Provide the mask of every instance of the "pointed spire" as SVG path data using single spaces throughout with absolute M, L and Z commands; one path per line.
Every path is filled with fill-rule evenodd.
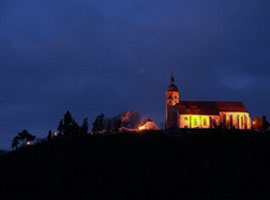
M 173 84 L 174 84 L 175 80 L 173 75 L 172 73 L 170 83 Z

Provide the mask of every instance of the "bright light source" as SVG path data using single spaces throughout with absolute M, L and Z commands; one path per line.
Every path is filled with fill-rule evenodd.
M 137 130 L 141 131 L 146 130 L 146 127 L 145 126 L 141 126 L 137 128 L 139 129 Z

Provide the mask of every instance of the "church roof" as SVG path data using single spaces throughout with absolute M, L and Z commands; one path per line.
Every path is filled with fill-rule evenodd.
M 152 123 L 153 122 L 149 117 L 148 119 L 142 122 L 141 125 L 143 125 L 149 122 Z
M 178 105 L 178 110 L 180 114 L 184 114 L 203 115 L 219 115 L 219 112 L 243 112 L 248 113 L 248 110 L 247 110 L 242 102 L 214 102 L 196 101 L 181 101 Z

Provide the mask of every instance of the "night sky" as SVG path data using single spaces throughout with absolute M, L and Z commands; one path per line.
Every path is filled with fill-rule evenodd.
M 193 100 L 243 101 L 250 112 L 252 116 L 265 114 L 270 118 L 270 0 L 264 0 L 139 0 L 0 0 L 0 148 L 9 150 L 11 139 L 20 131 L 25 128 L 38 137 L 45 137 L 49 129 L 55 130 L 64 113 L 69 109 L 79 124 L 85 116 L 92 122 L 101 111 L 107 116 L 114 116 L 125 110 L 133 109 L 145 117 L 150 117 L 159 124 L 165 120 L 165 90 L 169 82 L 170 74 L 174 74 L 182 99 Z

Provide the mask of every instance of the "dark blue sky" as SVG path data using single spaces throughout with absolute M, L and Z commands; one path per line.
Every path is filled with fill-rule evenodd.
M 91 123 L 95 116 L 103 111 L 106 116 L 113 116 L 124 110 L 133 109 L 145 116 L 153 118 L 158 124 L 165 119 L 165 90 L 168 84 L 170 73 L 174 73 L 182 98 L 188 100 L 212 100 L 243 101 L 253 116 L 265 114 L 270 117 L 270 11 L 270 0 L 264 0 L 138 0 L 134 1 L 123 0 L 0 0 L 0 148 L 9 148 L 11 139 L 22 129 L 26 128 L 39 137 L 44 137 L 49 129 L 55 129 L 64 112 L 70 110 L 79 123 L 86 116 Z

